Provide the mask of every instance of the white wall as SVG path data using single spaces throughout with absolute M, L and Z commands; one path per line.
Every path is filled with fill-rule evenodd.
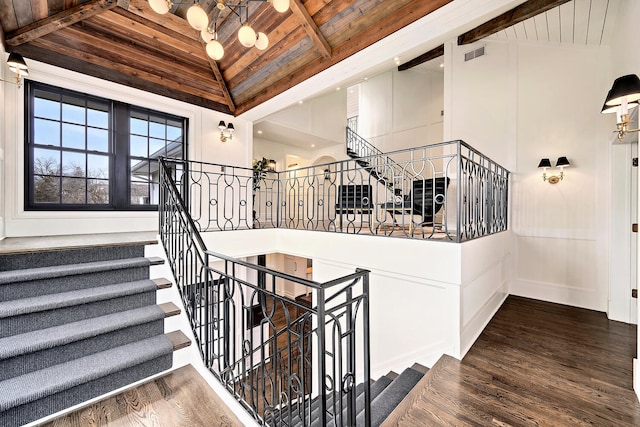
M 360 84 L 360 94 L 359 131 L 362 136 L 383 152 L 426 145 L 443 141 L 442 118 L 444 87 L 443 71 L 426 71 L 416 68 L 400 72 L 394 69 L 375 76 Z
M 4 205 L 0 217 L 4 217 L 4 233 L 7 237 L 141 231 L 157 230 L 157 214 L 152 212 L 48 212 L 24 210 L 24 87 L 19 91 L 15 85 L 4 84 L 4 110 L 0 118 L 0 131 L 4 125 L 3 132 L 5 167 L 0 163 L 1 180 Z M 252 123 L 213 111 L 127 87 L 26 59 L 30 69 L 30 79 L 86 93 L 178 115 L 189 119 L 188 145 L 188 159 L 243 166 L 249 166 L 252 158 Z M 233 139 L 225 143 L 219 142 L 218 120 L 232 121 L 236 129 Z
M 467 46 L 449 45 L 448 94 L 451 114 L 445 118 L 448 138 L 464 140 L 511 171 L 511 229 L 513 233 L 513 268 L 509 291 L 514 294 L 603 311 L 607 310 L 608 289 L 609 207 L 610 170 L 608 145 L 605 140 L 609 135 L 599 112 L 607 84 L 601 64 L 606 63 L 608 49 L 601 47 L 578 47 L 493 41 Z M 541 157 L 550 157 L 554 163 L 558 156 L 567 156 L 572 164 L 563 181 L 555 185 L 543 182 L 537 165 Z M 486 47 L 486 56 L 464 63 L 463 54 L 482 44 Z
M 4 239 L 5 235 L 5 223 L 4 219 L 5 201 L 5 179 L 4 175 L 5 163 L 5 145 L 8 138 L 5 134 L 5 129 L 3 117 L 8 107 L 5 92 L 5 87 L 8 83 L 4 82 L 0 82 L 0 136 L 2 136 L 0 139 L 0 240 Z M 6 65 L 3 65 L 0 69 L 0 79 L 6 79 L 6 76 L 9 72 Z M 6 64 L 5 59 L 7 55 L 4 50 L 3 46 L 0 46 L 0 56 L 2 59 L 2 64 Z

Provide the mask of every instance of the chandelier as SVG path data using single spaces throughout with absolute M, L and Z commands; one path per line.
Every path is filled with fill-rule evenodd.
M 221 59 L 224 54 L 224 48 L 218 39 L 217 30 L 217 21 L 223 11 L 227 9 L 232 13 L 237 16 L 241 24 L 238 34 L 238 39 L 243 46 L 250 48 L 255 46 L 259 50 L 267 49 L 269 42 L 267 35 L 262 32 L 257 32 L 248 24 L 249 16 L 248 3 L 252 1 L 271 3 L 275 10 L 282 13 L 289 9 L 289 0 L 234 0 L 238 3 L 231 3 L 224 0 L 216 0 L 216 9 L 210 22 L 209 16 L 199 3 L 199 1 L 195 0 L 192 6 L 187 10 L 186 17 L 189 24 L 196 30 L 200 31 L 200 35 L 206 46 L 207 55 L 216 61 Z M 175 3 L 170 0 L 148 0 L 149 5 L 156 13 L 163 14 L 168 13 Z

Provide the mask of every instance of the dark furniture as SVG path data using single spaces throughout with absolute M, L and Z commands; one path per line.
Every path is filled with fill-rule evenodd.
M 371 198 L 372 192 L 372 185 L 363 185 L 352 184 L 348 185 L 338 185 L 338 199 L 336 205 L 336 214 L 361 213 L 371 214 L 373 207 Z
M 439 177 L 421 180 L 414 180 L 412 183 L 412 190 L 410 194 L 407 198 L 402 198 L 398 197 L 396 201 L 382 204 L 382 208 L 393 216 L 396 214 L 404 214 L 408 213 L 421 217 L 421 221 L 416 225 L 428 225 L 433 224 L 435 215 L 440 211 L 445 201 L 446 190 L 450 182 L 450 177 Z M 394 226 L 398 225 L 394 216 Z

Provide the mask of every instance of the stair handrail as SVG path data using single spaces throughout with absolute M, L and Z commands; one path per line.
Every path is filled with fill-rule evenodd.
M 376 160 L 378 164 L 383 164 L 391 168 L 392 172 L 391 176 L 388 175 L 386 166 L 384 169 L 385 173 L 383 177 L 386 182 L 390 183 L 391 189 L 396 191 L 397 187 L 394 178 L 403 177 L 399 182 L 409 182 L 417 178 L 415 175 L 401 166 L 390 157 L 361 136 L 348 125 L 346 129 L 347 150 L 351 150 L 357 154 L 358 158 L 363 158 L 371 160 Z M 403 194 L 406 189 L 402 188 L 398 188 Z M 370 167 L 375 168 L 375 164 Z
M 258 422 L 271 425 L 291 425 L 294 416 L 301 417 L 305 426 L 311 423 L 311 401 L 305 386 L 306 375 L 315 375 L 318 388 L 315 392 L 320 403 L 320 420 L 322 424 L 355 425 L 356 412 L 355 378 L 361 379 L 364 385 L 364 404 L 365 426 L 371 425 L 369 314 L 369 271 L 357 269 L 355 273 L 323 283 L 299 278 L 208 250 L 195 221 L 191 218 L 188 202 L 179 189 L 177 176 L 179 171 L 184 190 L 190 162 L 184 160 L 160 158 L 159 162 L 160 182 L 159 223 L 161 239 L 202 358 L 209 370 Z M 286 309 L 287 328 L 274 332 L 271 337 L 254 345 L 254 328 L 270 328 L 272 312 L 267 309 L 269 299 L 273 306 L 291 304 L 296 310 L 295 317 Z M 315 304 L 307 307 L 278 295 L 276 291 L 276 278 L 297 283 L 313 290 Z M 267 375 L 284 387 L 286 398 L 283 402 L 281 394 L 273 395 L 270 406 L 266 408 L 267 396 L 248 395 L 259 390 L 254 381 Z M 262 275 L 271 279 L 252 283 L 245 274 L 238 274 L 239 270 L 255 272 L 255 277 Z M 278 348 L 276 340 L 280 335 L 289 335 L 288 346 Z M 297 336 L 295 343 L 300 356 L 292 366 L 293 350 L 291 336 Z M 263 317 L 256 327 L 254 308 L 256 302 Z M 319 348 L 312 353 L 305 349 L 313 341 Z M 358 347 L 362 353 L 362 365 L 356 362 Z M 283 369 L 283 354 L 287 356 L 287 368 Z M 344 372 L 344 376 L 332 378 L 334 372 Z M 327 390 L 325 381 L 330 381 L 334 388 Z M 314 361 L 318 362 L 319 369 L 313 374 Z M 334 366 L 327 368 L 328 359 L 333 360 Z M 302 389 L 291 382 L 295 377 Z M 329 398 L 329 392 L 333 393 L 333 405 Z M 302 315 L 297 314 L 298 309 L 305 309 Z M 315 326 L 305 331 L 306 324 Z M 273 355 L 266 355 L 265 351 L 274 351 Z M 238 303 L 242 314 L 237 316 Z M 339 396 L 336 404 L 335 393 Z

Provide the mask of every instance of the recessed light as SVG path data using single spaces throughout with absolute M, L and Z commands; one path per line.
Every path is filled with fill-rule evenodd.
M 297 102 L 300 104 L 304 104 L 302 103 L 305 101 L 301 100 Z
M 342 88 L 338 87 L 337 86 L 336 91 L 340 91 L 341 89 Z
M 311 144 L 311 148 L 315 148 L 315 144 Z
M 393 60 L 397 62 L 398 61 L 401 59 L 397 56 L 396 57 L 395 56 Z
M 257 132 L 258 134 L 262 134 L 264 132 L 262 130 L 258 130 Z
M 439 67 L 440 66 L 442 68 L 444 68 L 444 63 L 440 63 Z

